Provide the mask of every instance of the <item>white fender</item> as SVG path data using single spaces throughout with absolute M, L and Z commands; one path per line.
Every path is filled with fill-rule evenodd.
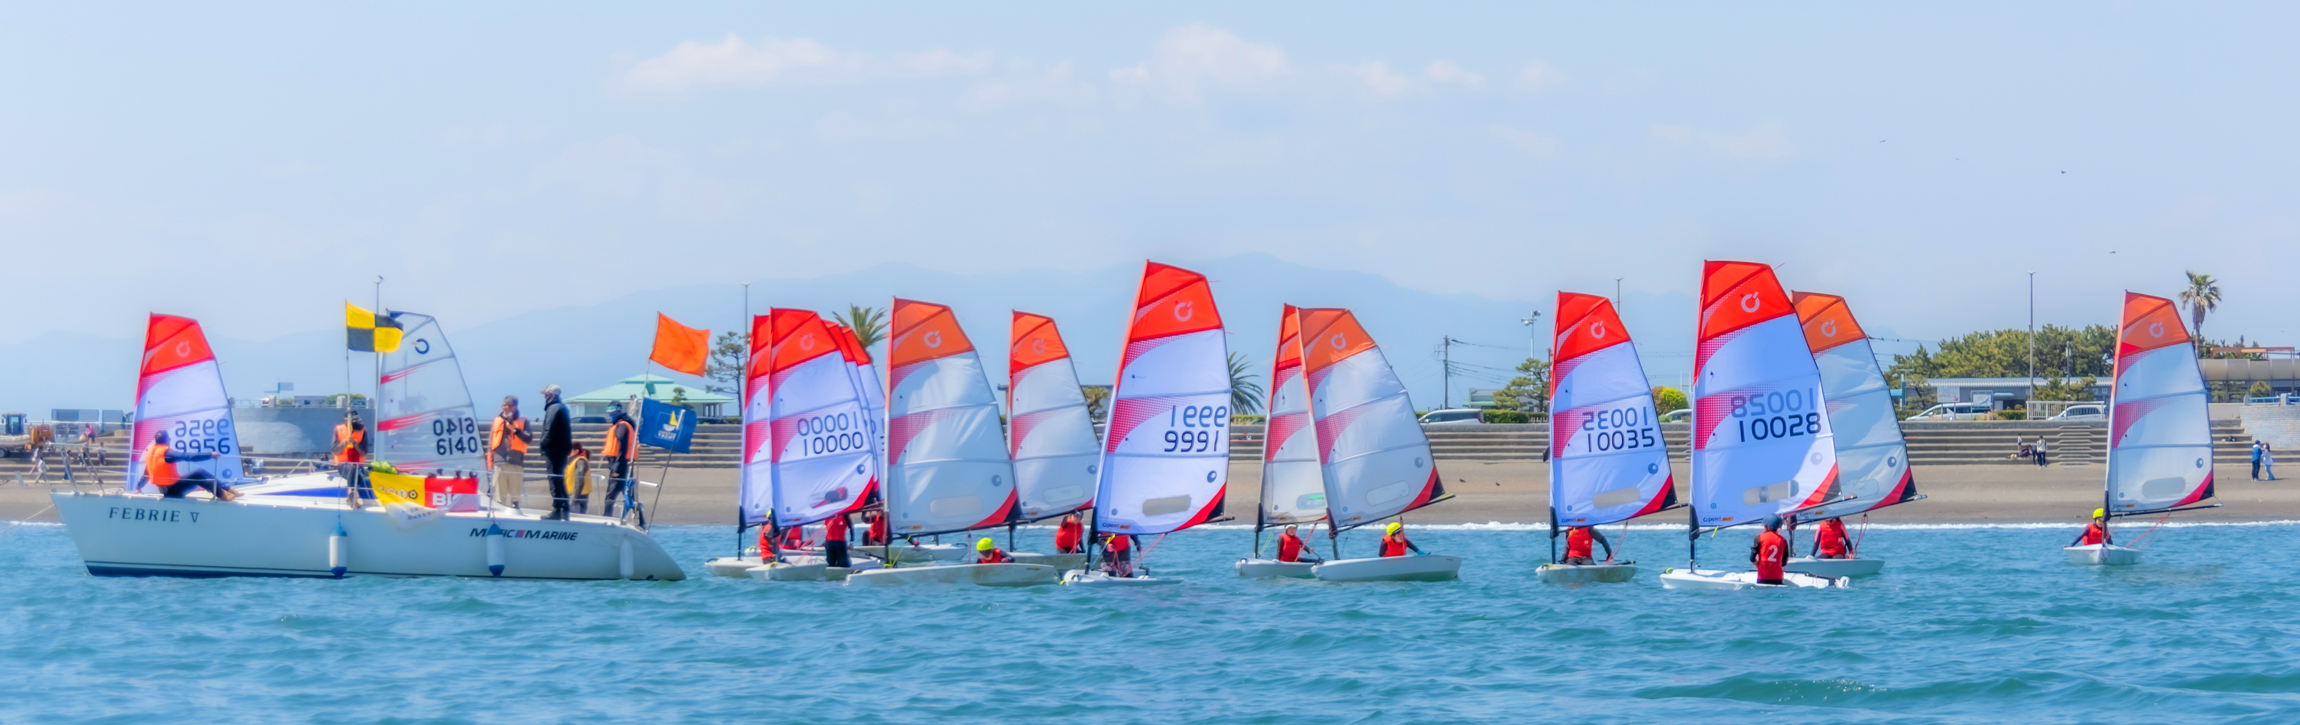
M 487 567 L 492 576 L 500 577 L 505 569 L 504 540 L 508 535 L 497 525 L 491 523 L 484 537 Z
M 331 575 L 336 578 L 342 578 L 347 572 L 346 549 L 348 535 L 339 521 L 334 531 L 328 538 L 328 558 Z

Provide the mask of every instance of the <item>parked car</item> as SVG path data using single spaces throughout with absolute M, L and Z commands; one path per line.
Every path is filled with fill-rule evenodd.
M 1947 403 L 1936 405 L 1904 420 L 1909 421 L 1936 421 L 1977 420 L 1987 418 L 1992 412 L 1989 405 L 1980 403 Z
M 1483 411 L 1479 409 L 1447 409 L 1428 412 L 1419 419 L 1420 423 L 1426 425 L 1473 425 L 1484 424 Z
M 1693 410 L 1690 408 L 1683 408 L 1659 415 L 1659 421 L 1663 423 L 1690 423 L 1692 418 Z
M 2080 421 L 2105 420 L 2107 416 L 2104 405 L 2097 403 L 2071 405 L 2059 413 L 2048 418 L 2051 421 Z

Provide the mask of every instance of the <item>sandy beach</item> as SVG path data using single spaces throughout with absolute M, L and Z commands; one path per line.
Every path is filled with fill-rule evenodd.
M 2015 523 L 2080 521 L 2100 500 L 2104 466 L 2096 464 L 2067 464 L 2038 468 L 2022 465 L 1919 466 L 1915 483 L 1927 500 L 1883 510 L 1870 518 L 1876 523 Z M 1408 515 L 1408 521 L 1428 523 L 1533 523 L 1546 521 L 1547 469 L 1538 461 L 1440 461 L 1446 487 L 1457 498 Z M 2223 465 L 2216 470 L 2216 500 L 2223 508 L 2178 514 L 2184 521 L 2249 521 L 2300 520 L 2300 479 L 2271 482 L 2252 482 L 2247 466 Z M 737 470 L 731 469 L 672 469 L 656 508 L 656 521 L 665 524 L 724 524 L 732 521 Z M 0 520 L 55 521 L 46 486 L 30 484 L 22 487 L 0 484 Z M 1231 465 L 1228 513 L 1249 522 L 1257 499 L 1260 463 L 1241 461 Z M 1675 469 L 1681 498 L 1690 473 L 1682 463 Z M 1654 522 L 1682 520 L 1674 515 L 1655 518 Z M 653 479 L 658 469 L 645 472 Z

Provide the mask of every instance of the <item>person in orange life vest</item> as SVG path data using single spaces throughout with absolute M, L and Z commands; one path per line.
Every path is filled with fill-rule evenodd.
M 1281 562 L 1304 562 L 1303 554 L 1311 551 L 1304 540 L 1298 537 L 1296 525 L 1288 525 L 1279 536 L 1277 560 Z M 1306 560 L 1310 563 L 1323 563 L 1314 556 Z
M 825 524 L 826 534 L 823 547 L 825 554 L 826 565 L 834 567 L 850 567 L 851 563 L 848 552 L 848 540 L 850 525 L 846 515 L 842 514 L 826 520 Z
M 1116 577 L 1133 577 L 1132 553 L 1133 537 L 1119 534 L 1108 534 L 1104 542 L 1104 570 L 1110 575 Z
M 891 544 L 890 528 L 883 511 L 873 510 L 865 513 L 865 518 L 868 523 L 863 544 L 873 546 L 885 546 Z
M 1392 521 L 1385 529 L 1385 534 L 1382 540 L 1381 557 L 1404 556 L 1409 548 L 1417 555 L 1425 553 L 1412 543 L 1403 533 L 1403 522 Z
M 517 396 L 508 395 L 503 398 L 500 415 L 493 421 L 490 429 L 486 463 L 491 472 L 490 485 L 497 503 L 506 507 L 516 507 L 523 496 L 523 476 L 525 456 L 533 439 L 525 419 L 519 416 Z
M 344 422 L 335 427 L 331 451 L 333 463 L 364 463 L 366 444 L 364 427 L 357 412 L 347 410 Z
M 2100 544 L 2113 544 L 2113 540 L 2108 530 L 2108 517 L 2105 509 L 2097 508 L 2093 513 L 2093 519 L 2088 525 L 2086 529 L 2071 546 L 2080 546 Z
M 1783 523 L 1779 515 L 1768 515 L 1764 521 L 1764 531 L 1758 534 L 1752 546 L 1751 560 L 1755 565 L 1758 584 L 1786 584 L 1783 570 L 1789 556 L 1790 547 L 1787 540 L 1778 532 Z
M 1081 522 L 1075 514 L 1064 515 L 1058 526 L 1054 541 L 1056 553 L 1066 554 L 1075 553 L 1083 553 L 1083 532 Z
M 1004 552 L 996 547 L 994 541 L 990 538 L 986 537 L 979 540 L 976 545 L 977 556 L 976 564 L 1013 563 L 1013 559 Z
M 636 423 L 626 415 L 621 403 L 611 403 L 607 408 L 609 415 L 609 428 L 602 448 L 607 469 L 608 479 L 603 505 L 604 515 L 613 517 L 631 482 L 631 468 L 635 464 L 637 451 Z
M 1832 517 L 1822 521 L 1817 527 L 1814 548 L 1814 558 L 1829 559 L 1841 559 L 1852 558 L 1849 540 L 1845 527 L 1839 518 Z
M 1561 563 L 1568 565 L 1592 565 L 1599 562 L 1593 556 L 1593 545 L 1602 546 L 1606 553 L 1605 561 L 1612 561 L 1613 555 L 1609 541 L 1600 531 L 1588 526 L 1571 527 L 1567 536 L 1566 551 Z
M 175 464 L 182 462 L 195 462 L 216 459 L 215 453 L 178 453 L 169 446 L 170 436 L 163 430 L 155 435 L 154 442 L 145 452 L 143 463 L 148 486 L 159 489 L 163 498 L 182 498 L 192 489 L 206 489 L 219 500 L 230 501 L 238 497 L 237 492 L 221 485 L 204 471 L 195 471 L 188 475 L 179 475 Z

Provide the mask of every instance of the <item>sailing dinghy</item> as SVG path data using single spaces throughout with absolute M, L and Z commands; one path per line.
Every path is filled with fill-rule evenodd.
M 1824 588 L 1844 586 L 1846 580 L 1785 572 L 1785 584 L 1760 584 L 1754 571 L 1703 570 L 1698 567 L 1699 536 L 1703 528 L 1714 530 L 1762 522 L 1767 515 L 1785 515 L 1830 502 L 1836 471 L 1835 450 L 1824 411 L 1820 372 L 1805 341 L 1794 307 L 1769 266 L 1754 263 L 1713 261 L 1705 263 L 1695 365 L 1692 470 L 1688 568 L 1666 570 L 1660 579 L 1668 589 Z
M 1019 497 L 1019 524 L 1086 512 L 1092 508 L 1101 446 L 1069 352 L 1053 319 L 1042 315 L 1013 311 L 1010 333 L 1008 402 L 1010 450 Z M 1085 568 L 1087 555 L 1081 553 L 1011 553 L 1018 562 L 1051 565 L 1062 571 Z
M 405 476 L 376 473 L 373 487 L 352 487 L 335 471 L 246 480 L 240 469 L 240 447 L 216 360 L 196 320 L 152 314 L 140 371 L 128 482 L 123 491 L 54 493 L 53 499 L 91 574 L 103 576 L 449 576 L 536 580 L 683 579 L 682 571 L 642 527 L 602 516 L 574 515 L 565 521 L 543 520 L 538 513 L 498 506 L 477 492 L 471 473 L 480 470 L 480 436 L 467 390 L 446 338 L 429 316 L 386 312 L 404 331 L 399 349 L 383 355 L 373 451 Z M 176 451 L 219 454 L 214 460 L 174 463 L 179 475 L 200 473 L 235 487 L 241 497 L 228 503 L 202 493 L 169 500 L 144 484 L 142 455 L 164 429 Z M 413 489 L 394 497 L 385 477 Z
M 747 374 L 744 419 L 744 461 L 738 493 L 744 525 L 768 525 L 770 538 L 783 529 L 821 522 L 863 509 L 879 498 L 875 474 L 876 445 L 848 344 L 813 311 L 770 308 L 768 314 L 754 317 L 752 364 Z M 746 575 L 761 581 L 813 581 L 845 578 L 853 567 L 829 567 L 823 558 L 793 554 L 745 568 Z M 737 557 L 714 570 L 729 568 L 748 557 Z
M 1638 573 L 1633 561 L 1612 561 L 1610 546 L 1607 560 L 1588 564 L 1563 564 L 1556 555 L 1556 540 L 1565 529 L 1602 526 L 1677 508 L 1672 470 L 1649 386 L 1635 347 L 1610 300 L 1601 296 L 1560 292 L 1555 310 L 1553 387 L 1551 393 L 1550 474 L 1551 562 L 1536 570 L 1540 582 L 1558 584 L 1625 583 Z
M 948 306 L 896 298 L 890 324 L 886 510 L 892 534 L 913 540 L 919 537 L 971 531 L 1005 525 L 1019 517 L 1019 497 L 1014 468 L 1002 434 L 999 405 L 977 352 Z M 1053 565 L 1017 563 L 954 563 L 936 566 L 879 568 L 856 571 L 846 579 L 850 586 L 919 583 L 966 583 L 986 585 L 1025 586 L 1056 583 L 1059 572 Z
M 1230 384 L 1225 331 L 1207 279 L 1196 272 L 1147 261 L 1130 321 L 1111 401 L 1111 409 L 1098 477 L 1090 539 L 1103 534 L 1130 537 L 1166 535 L 1219 519 L 1225 499 L 1229 458 Z M 1064 584 L 1093 587 L 1174 584 L 1178 579 L 1151 577 L 1141 562 L 1147 547 L 1134 545 L 1129 570 L 1075 569 L 1065 575 Z
M 2209 395 L 2202 379 L 2194 345 L 2172 300 L 2127 291 L 2118 336 L 2113 378 L 2103 509 L 2113 518 L 2161 514 L 2217 506 L 2199 503 L 2214 496 L 2212 444 L 2208 411 Z M 2105 543 L 2064 547 L 2068 563 L 2082 565 L 2131 565 L 2140 562 L 2140 549 Z
M 1239 560 L 1234 566 L 1239 576 L 1253 578 L 1276 577 L 1311 578 L 1316 559 L 1289 562 L 1260 557 L 1262 532 L 1268 528 L 1321 522 L 1327 517 L 1324 480 L 1319 461 L 1317 435 L 1311 428 L 1307 382 L 1303 375 L 1297 307 L 1284 305 L 1269 392 L 1260 497 L 1255 528 L 1255 557 Z
M 1297 309 L 1302 360 L 1329 521 L 1329 538 L 1338 558 L 1311 567 L 1313 576 L 1323 581 L 1346 582 L 1385 581 L 1440 581 L 1458 578 L 1460 557 L 1434 554 L 1354 559 L 1339 559 L 1338 534 L 1447 499 L 1428 443 L 1405 390 L 1381 351 L 1348 309 Z
M 1838 501 L 1797 514 L 1798 521 L 1819 521 L 1859 514 L 1926 498 L 1916 492 L 1906 446 L 1885 379 L 1865 334 L 1842 296 L 1797 292 L 1791 295 L 1806 341 L 1821 376 L 1821 387 L 1839 471 L 1836 481 Z M 1789 559 L 1786 571 L 1829 577 L 1868 576 L 1882 572 L 1884 560 L 1859 557 L 1857 538 L 1848 542 L 1847 558 L 1818 558 L 1818 553 Z

